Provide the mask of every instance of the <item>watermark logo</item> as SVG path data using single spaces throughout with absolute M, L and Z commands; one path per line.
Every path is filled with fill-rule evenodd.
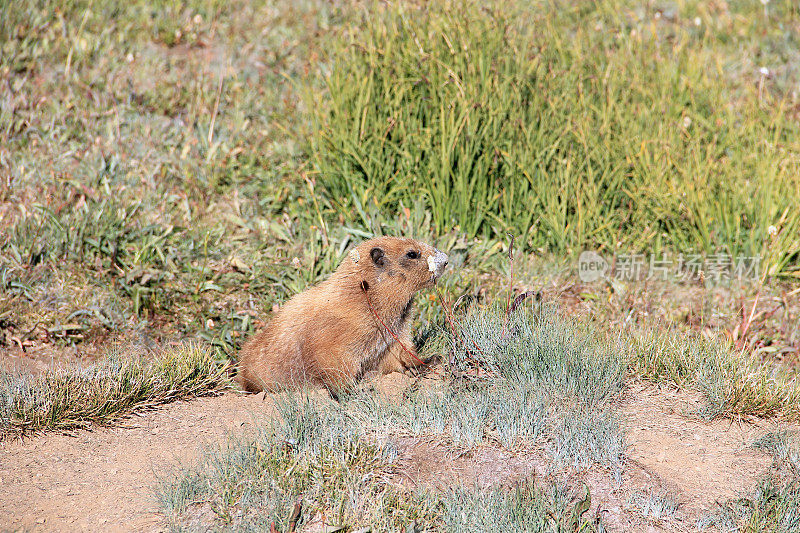
M 593 251 L 583 251 L 579 257 L 579 277 L 583 282 L 588 283 L 607 277 L 609 270 L 609 266 L 605 259 L 597 253 Z
M 693 254 L 616 254 L 610 262 L 594 251 L 585 251 L 580 254 L 578 262 L 578 273 L 581 281 L 589 283 L 603 279 L 613 279 L 623 281 L 658 280 L 690 281 L 708 281 L 719 283 L 735 280 L 759 280 L 761 256 L 734 256 L 724 253 L 717 253 L 709 255 Z

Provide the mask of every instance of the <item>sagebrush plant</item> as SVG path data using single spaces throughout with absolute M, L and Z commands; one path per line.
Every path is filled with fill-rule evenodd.
M 226 368 L 214 359 L 212 351 L 205 347 L 187 346 L 179 349 L 168 350 L 153 358 L 140 357 L 130 353 L 114 355 L 105 360 L 91 365 L 52 369 L 38 375 L 0 373 L 0 439 L 27 434 L 43 430 L 66 430 L 110 422 L 136 409 L 153 406 L 172 401 L 206 395 L 229 386 Z
M 512 313 L 504 333 L 505 312 L 499 307 L 471 308 L 464 319 L 455 323 L 456 332 L 445 326 L 426 344 L 426 351 L 439 352 L 449 363 L 441 369 L 443 378 L 429 388 L 409 391 L 400 405 L 393 405 L 373 396 L 356 396 L 348 403 L 366 426 L 381 428 L 382 432 L 417 436 L 438 435 L 459 446 L 472 447 L 482 442 L 495 441 L 509 448 L 525 448 L 535 444 L 543 445 L 556 467 L 570 466 L 581 470 L 598 463 L 619 469 L 624 455 L 624 439 L 610 405 L 622 388 L 627 364 L 619 349 L 585 324 L 567 318 L 551 307 L 534 309 L 522 307 Z M 479 345 L 481 354 L 468 351 Z
M 564 253 L 592 246 L 609 249 L 714 253 L 718 251 L 754 256 L 762 252 L 771 224 L 776 226 L 780 237 L 761 264 L 771 275 L 798 276 L 800 216 L 792 199 L 800 195 L 799 129 L 789 110 L 790 94 L 756 88 L 757 72 L 732 69 L 744 43 L 739 31 L 757 8 L 740 3 L 728 5 L 716 33 L 697 28 L 685 14 L 700 8 L 692 1 L 681 7 L 679 18 L 667 21 L 656 7 L 637 7 L 623 0 L 555 8 L 549 3 L 450 2 L 373 5 L 342 40 L 335 42 L 324 77 L 328 93 L 321 106 L 316 91 L 312 107 L 317 121 L 310 144 L 316 173 L 334 211 L 346 220 L 367 225 L 372 212 L 390 212 L 420 202 L 431 211 L 435 227 L 442 232 L 456 225 L 469 236 L 514 231 L 526 248 Z M 795 21 L 796 11 L 783 8 L 781 15 Z M 763 16 L 751 17 L 759 27 Z

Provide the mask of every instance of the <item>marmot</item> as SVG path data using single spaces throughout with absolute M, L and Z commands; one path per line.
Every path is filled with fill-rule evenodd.
M 326 281 L 295 296 L 279 309 L 265 328 L 246 343 L 241 349 L 237 379 L 243 389 L 253 392 L 277 390 L 296 387 L 306 383 L 325 386 L 333 396 L 357 382 L 368 372 L 376 371 L 385 374 L 421 364 L 415 350 L 410 328 L 413 299 L 416 291 L 433 285 L 443 272 L 448 260 L 447 255 L 427 244 L 407 238 L 382 237 L 366 241 L 350 251 L 340 266 Z

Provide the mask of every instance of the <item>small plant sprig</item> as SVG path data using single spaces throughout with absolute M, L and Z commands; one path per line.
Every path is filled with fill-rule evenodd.
M 457 321 L 454 310 L 454 306 L 443 296 L 441 292 L 437 289 L 437 296 L 440 304 L 445 313 L 446 320 L 453 338 L 457 340 L 461 345 L 465 347 L 465 351 L 470 354 L 476 353 L 480 355 L 482 359 L 485 359 L 485 355 L 473 338 L 469 338 L 472 348 L 468 347 L 464 337 L 462 334 L 463 328 L 460 322 Z M 480 359 L 472 357 L 470 360 L 470 366 L 476 369 L 476 378 L 481 374 L 483 366 Z M 456 374 L 451 360 L 450 362 L 450 372 Z M 458 373 L 458 377 L 466 377 L 466 375 Z M 485 374 L 490 374 L 486 370 Z
M 436 293 L 441 307 L 444 312 L 445 318 L 454 346 L 460 346 L 466 359 L 461 361 L 474 370 L 474 375 L 456 371 L 452 355 L 449 360 L 450 372 L 457 377 L 485 378 L 495 376 L 497 372 L 489 367 L 488 361 L 491 359 L 468 332 L 469 328 L 457 318 L 455 310 L 466 295 L 461 295 L 454 305 L 437 289 Z M 515 235 L 508 233 L 510 239 L 509 248 L 507 256 L 510 262 L 510 272 L 508 288 L 504 310 L 501 311 L 503 318 L 500 339 L 504 339 L 510 334 L 514 332 L 514 328 L 509 328 L 511 316 L 528 297 L 536 295 L 537 301 L 541 298 L 540 292 L 532 291 L 526 291 L 514 297 L 514 251 Z
M 511 300 L 513 292 L 514 272 L 514 245 L 515 237 L 513 233 L 506 232 L 510 239 L 508 254 L 510 269 L 509 284 L 506 305 L 505 317 L 501 335 L 503 337 L 505 336 L 511 310 Z
M 742 320 L 734 329 L 731 335 L 735 343 L 736 348 L 741 351 L 745 349 L 747 345 L 747 337 L 756 317 L 756 310 L 764 286 L 767 278 L 770 273 L 770 266 L 768 263 L 764 268 L 758 282 L 756 294 L 748 314 L 743 301 L 741 307 Z M 778 228 L 785 221 L 788 210 L 783 213 L 776 226 L 771 224 L 767 229 L 767 235 L 762 248 L 762 257 L 770 257 L 773 247 L 780 232 Z

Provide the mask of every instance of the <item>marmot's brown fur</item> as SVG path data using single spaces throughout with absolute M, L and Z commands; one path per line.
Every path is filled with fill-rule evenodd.
M 265 328 L 246 343 L 241 350 L 237 380 L 245 390 L 254 392 L 296 387 L 306 383 L 325 386 L 333 394 L 348 388 L 369 372 L 389 373 L 419 364 L 410 329 L 413 295 L 421 289 L 432 285 L 442 273 L 447 263 L 447 255 L 424 243 L 406 238 L 381 237 L 364 242 L 352 250 L 340 266 L 326 281 L 293 297 L 278 311 Z

